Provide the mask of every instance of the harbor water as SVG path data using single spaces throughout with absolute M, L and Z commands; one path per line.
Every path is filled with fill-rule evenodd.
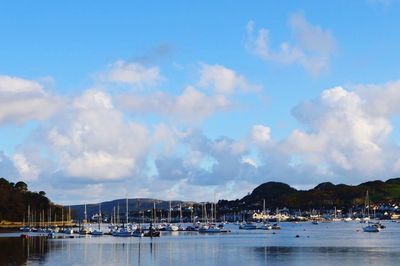
M 233 224 L 225 225 L 232 232 L 221 234 L 200 234 L 196 232 L 163 232 L 160 238 L 121 238 L 109 236 L 96 237 L 92 236 L 82 236 L 66 237 L 59 233 L 55 239 L 36 236 L 33 232 L 30 237 L 25 239 L 19 237 L 21 233 L 6 233 L 0 234 L 0 265 L 155 265 L 285 265 L 400 265 L 400 224 L 388 221 L 383 224 L 387 227 L 378 233 L 366 233 L 362 231 L 362 223 L 354 222 L 336 222 L 313 224 L 309 222 L 297 223 L 281 223 L 281 230 L 239 230 L 237 225 Z

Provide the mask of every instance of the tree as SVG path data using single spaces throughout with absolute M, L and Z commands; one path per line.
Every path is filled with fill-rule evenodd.
M 28 191 L 28 187 L 26 183 L 22 181 L 20 181 L 15 184 L 15 188 L 19 190 L 20 191 L 24 192 Z
M 44 196 L 47 194 L 43 191 L 41 191 L 40 190 L 39 195 Z

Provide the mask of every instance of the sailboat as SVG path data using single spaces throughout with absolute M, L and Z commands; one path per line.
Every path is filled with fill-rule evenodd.
M 370 223 L 369 220 L 369 198 L 368 189 L 366 193 L 365 205 L 365 209 L 367 209 L 367 217 L 364 218 L 364 222 L 368 223 L 367 224 L 367 226 L 364 226 L 363 229 L 364 232 L 380 232 L 381 227 L 374 223 Z M 368 219 L 365 219 L 366 218 Z
M 262 214 L 263 226 L 262 224 L 261 229 L 266 230 L 272 230 L 272 226 L 273 225 L 269 224 L 269 222 L 266 222 L 265 215 L 266 217 L 265 202 L 265 198 L 263 201 L 263 210 Z
M 29 221 L 30 213 L 30 205 L 28 205 L 28 210 L 27 208 L 28 213 L 27 220 L 28 225 L 25 225 L 25 215 L 24 213 L 23 222 L 23 227 L 20 228 L 20 231 L 25 232 L 30 232 L 31 230 Z
M 91 234 L 94 236 L 102 236 L 103 234 L 103 233 L 100 228 L 101 222 L 101 203 L 99 203 L 99 207 L 98 220 L 98 229 L 93 230 Z
M 168 220 L 168 224 L 165 228 L 166 231 L 178 231 L 179 229 L 179 227 L 171 223 L 171 201 L 169 201 L 169 207 Z
M 155 202 L 153 202 L 153 205 L 152 216 L 150 220 L 150 222 L 149 231 L 144 234 L 145 237 L 160 237 L 160 231 L 156 229 L 156 227 L 154 223 L 156 222 L 156 213 Z
M 90 234 L 92 230 L 92 229 L 86 226 L 87 220 L 87 206 L 85 203 L 84 208 L 84 217 L 83 226 L 79 232 L 79 234 L 84 235 Z
M 332 220 L 333 222 L 337 222 L 342 220 L 341 219 L 337 217 L 337 209 L 335 205 L 334 210 L 334 216 Z
M 279 224 L 280 220 L 280 215 L 278 207 L 276 210 L 276 223 L 272 225 L 272 230 L 280 230 L 281 228 Z
M 64 231 L 65 234 L 72 234 L 74 233 L 73 229 L 69 227 L 70 228 L 66 228 Z M 71 209 L 69 205 L 68 210 L 68 215 L 67 220 L 69 224 L 71 221 Z
M 132 231 L 129 229 L 128 224 L 129 217 L 128 214 L 128 198 L 126 198 L 126 226 L 124 225 L 118 230 L 114 232 L 113 231 L 113 236 L 120 237 L 128 237 L 132 236 Z

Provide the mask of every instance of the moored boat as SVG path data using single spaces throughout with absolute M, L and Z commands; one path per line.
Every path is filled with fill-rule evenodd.
M 271 229 L 274 230 L 280 230 L 281 228 L 279 224 L 275 223 L 276 224 L 273 224 Z
M 100 230 L 95 229 L 95 231 L 94 229 L 91 233 L 91 235 L 96 236 L 103 236 L 103 232 Z
M 245 222 L 247 223 L 243 224 L 239 227 L 240 229 L 249 230 L 253 230 L 258 229 L 258 225 L 256 223 L 250 222 Z
M 142 229 L 138 228 L 136 230 L 132 232 L 132 236 L 135 237 L 143 237 L 144 235 L 144 231 Z
M 112 235 L 112 236 L 119 237 L 128 237 L 132 236 L 132 232 L 126 228 L 124 227 L 118 230 L 113 232 Z
M 366 232 L 380 232 L 380 227 L 379 227 L 375 224 L 370 224 L 368 225 L 364 227 L 363 226 L 363 231 Z
M 261 229 L 266 230 L 272 230 L 272 225 L 268 223 L 264 223 L 261 227 Z
M 175 225 L 171 224 L 170 224 L 165 227 L 165 231 L 178 231 L 179 229 L 179 227 Z

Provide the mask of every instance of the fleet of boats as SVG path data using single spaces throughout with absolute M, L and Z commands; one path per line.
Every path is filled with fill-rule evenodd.
M 75 235 L 73 234 L 98 236 L 109 235 L 116 237 L 159 237 L 161 231 L 171 232 L 184 231 L 196 231 L 201 234 L 209 234 L 228 233 L 232 231 L 225 228 L 226 220 L 217 223 L 216 214 L 216 210 L 211 204 L 211 219 L 208 220 L 207 210 L 203 204 L 202 210 L 202 218 L 189 224 L 184 225 L 182 221 L 182 209 L 180 206 L 180 223 L 171 223 L 171 201 L 169 204 L 168 223 L 156 223 L 157 219 L 156 207 L 154 202 L 149 225 L 130 223 L 129 216 L 129 202 L 126 198 L 125 214 L 125 218 L 122 223 L 118 223 L 120 221 L 118 204 L 118 211 L 117 222 L 115 216 L 115 207 L 114 210 L 114 218 L 108 226 L 108 232 L 102 224 L 102 218 L 101 204 L 99 204 L 99 210 L 97 216 L 97 224 L 89 224 L 87 217 L 87 209 L 85 204 L 84 209 L 84 215 L 83 224 L 79 224 L 78 229 L 64 226 L 60 228 L 57 226 L 51 227 L 49 221 L 46 227 L 43 221 L 38 224 L 42 227 L 36 228 L 28 225 L 20 228 L 21 232 L 35 232 L 47 234 L 49 238 L 54 238 L 56 234 Z M 336 209 L 334 218 L 328 219 L 322 219 L 312 218 L 311 223 L 315 225 L 321 223 L 342 221 L 347 222 L 358 221 L 363 224 L 362 231 L 368 233 L 377 233 L 386 227 L 379 222 L 371 220 L 369 210 L 369 196 L 367 190 L 365 201 L 365 211 L 363 217 L 353 219 L 350 217 L 340 219 L 336 217 Z M 265 206 L 265 201 L 263 201 L 262 221 L 257 222 L 251 221 L 247 221 L 237 222 L 238 228 L 244 230 L 281 230 L 279 215 L 279 211 L 276 210 L 275 223 L 271 224 L 269 219 L 265 219 L 266 215 Z M 62 210 L 62 221 L 64 221 L 64 214 Z M 29 218 L 30 209 L 28 205 L 28 216 Z M 70 219 L 70 209 L 68 216 Z M 52 214 L 49 215 L 48 222 Z

